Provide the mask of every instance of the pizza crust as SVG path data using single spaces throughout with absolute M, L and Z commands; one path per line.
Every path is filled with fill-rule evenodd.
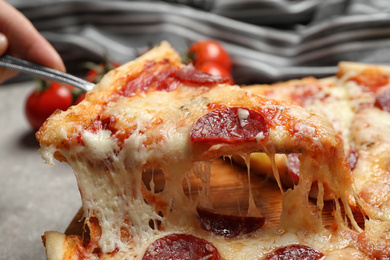
M 54 231 L 47 231 L 43 236 L 44 243 L 45 247 L 47 260 L 65 260 L 65 254 L 70 250 L 67 246 L 66 239 L 67 241 L 66 236 L 65 234 Z
M 353 62 L 343 61 L 338 64 L 338 68 L 337 77 L 339 78 L 343 78 L 348 77 L 352 75 L 390 75 L 390 66 L 382 65 L 378 65 L 359 63 Z

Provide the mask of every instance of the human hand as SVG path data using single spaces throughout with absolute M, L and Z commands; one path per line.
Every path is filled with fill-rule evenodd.
M 65 67 L 60 56 L 50 43 L 42 36 L 25 16 L 5 1 L 0 0 L 0 56 L 7 54 L 27 60 L 39 64 L 56 69 L 61 71 L 65 71 Z M 0 68 L 0 84 L 16 75 L 18 72 L 3 68 Z

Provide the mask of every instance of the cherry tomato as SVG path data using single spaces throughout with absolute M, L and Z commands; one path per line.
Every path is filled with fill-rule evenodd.
M 33 90 L 29 95 L 26 101 L 25 108 L 25 113 L 28 121 L 34 130 L 37 131 L 45 121 L 52 113 L 58 109 L 65 110 L 72 105 L 73 97 L 71 91 L 67 87 L 56 82 L 50 82 L 49 85 L 45 87 L 42 91 L 38 88 Z
M 101 79 L 101 72 L 98 71 L 98 68 L 101 68 L 99 67 L 95 69 L 90 69 L 87 73 L 85 77 L 86 80 L 93 83 L 98 83 Z
M 85 95 L 86 95 L 84 91 L 83 93 L 82 93 L 78 96 L 73 104 L 76 105 L 80 103 L 81 101 L 85 99 Z
M 111 70 L 120 66 L 120 64 L 114 62 L 106 61 L 98 64 L 94 63 L 87 63 L 86 66 L 89 70 L 86 75 L 85 79 L 90 82 L 95 83 L 101 82 L 100 81 L 105 74 Z
M 229 72 L 231 71 L 232 65 L 230 56 L 223 46 L 218 42 L 214 40 L 202 40 L 204 41 L 199 41 L 192 44 L 187 51 L 187 56 L 193 63 L 196 68 L 202 63 L 206 61 L 212 61 L 219 64 L 225 68 Z
M 218 76 L 222 78 L 229 78 L 229 79 L 228 83 L 232 85 L 234 84 L 234 80 L 229 71 L 227 71 L 225 67 L 224 67 L 219 64 L 212 61 L 206 61 L 198 65 L 197 69 L 202 71 L 211 75 Z

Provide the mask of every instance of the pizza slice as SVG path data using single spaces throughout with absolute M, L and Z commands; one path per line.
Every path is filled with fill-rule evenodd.
M 351 152 L 355 151 L 351 149 L 351 141 L 352 137 L 350 130 L 354 113 L 353 107 L 348 98 L 348 91 L 344 87 L 339 85 L 335 77 L 331 77 L 322 79 L 318 79 L 311 77 L 293 80 L 271 84 L 243 86 L 243 88 L 253 93 L 265 96 L 272 99 L 290 101 L 308 110 L 311 110 L 323 116 L 332 123 L 336 131 L 343 140 L 346 161 L 351 161 Z M 285 187 L 292 187 L 298 183 L 300 174 L 299 172 L 300 166 L 298 154 L 294 153 L 290 154 L 276 154 L 276 163 L 282 182 Z M 270 161 L 267 155 L 263 153 L 252 153 L 250 167 L 255 173 L 264 174 L 268 176 L 273 177 L 272 169 Z M 329 188 L 326 183 L 325 200 L 333 199 L 331 192 L 328 192 Z M 311 197 L 316 197 L 318 192 L 317 186 L 313 185 L 311 193 Z M 242 159 L 235 155 L 234 160 L 244 166 L 246 166 Z
M 349 99 L 354 108 L 355 112 L 351 127 L 352 139 L 356 161 L 353 168 L 354 186 L 356 192 L 364 203 L 360 205 L 369 205 L 372 207 L 362 209 L 370 212 L 370 217 L 385 220 L 390 220 L 390 68 L 385 66 L 351 63 L 353 62 L 342 62 L 339 66 L 338 78 L 340 82 L 349 92 Z
M 66 235 L 51 231 L 42 236 L 48 259 L 272 259 L 276 256 L 293 254 L 314 256 L 313 260 L 339 256 L 358 256 L 362 259 L 378 254 L 379 248 L 387 248 L 387 241 L 375 232 L 365 232 L 357 225 L 348 203 L 355 195 L 352 185 L 351 172 L 345 157 L 343 142 L 331 123 L 320 115 L 287 101 L 279 101 L 255 94 L 239 87 L 226 84 L 227 80 L 205 74 L 196 70 L 190 65 L 183 65 L 178 54 L 165 41 L 140 57 L 108 73 L 96 87 L 86 95 L 86 100 L 64 112 L 58 111 L 47 120 L 37 134 L 41 146 L 40 153 L 47 163 L 54 164 L 54 159 L 68 163 L 73 168 L 80 192 L 85 222 L 83 236 Z M 209 196 L 211 163 L 216 158 L 238 154 L 246 158 L 253 152 L 265 152 L 272 162 L 274 175 L 279 184 L 283 205 L 279 225 L 270 225 L 262 215 L 250 195 L 248 213 L 241 216 L 226 215 L 216 212 Z M 274 160 L 275 153 L 298 154 L 300 175 L 298 183 L 291 189 L 283 189 Z M 328 185 L 335 204 L 334 223 L 331 227 L 323 227 L 322 212 L 324 205 L 324 182 Z M 195 200 L 183 192 L 183 184 L 191 173 L 197 176 L 202 185 Z M 144 172 L 161 172 L 165 182 L 161 189 L 155 190 L 153 178 L 147 186 L 142 180 Z M 318 187 L 317 202 L 314 209 L 309 202 L 309 194 L 314 181 Z M 380 251 L 381 255 L 390 255 L 387 249 Z M 382 247 L 371 247 L 373 241 Z
M 291 101 L 307 109 L 313 110 L 323 115 L 332 123 L 343 139 L 345 155 L 352 172 L 355 191 L 361 200 L 360 205 L 366 213 L 370 211 L 370 217 L 389 221 L 390 215 L 389 201 L 390 191 L 389 181 L 390 149 L 389 128 L 390 116 L 390 68 L 385 66 L 362 64 L 351 62 L 340 62 L 337 76 L 322 79 L 308 78 L 277 83 L 272 85 L 260 85 L 246 86 L 245 88 L 255 93 L 271 98 Z M 285 176 L 283 182 L 286 186 L 290 187 L 299 181 L 299 161 L 296 156 L 291 154 L 287 156 L 278 154 L 277 166 L 281 176 Z M 267 157 L 259 153 L 252 153 L 251 158 L 251 167 L 256 173 L 268 174 L 271 167 L 267 161 Z M 352 199 L 350 204 L 356 206 L 356 202 Z M 368 204 L 369 208 L 364 207 Z

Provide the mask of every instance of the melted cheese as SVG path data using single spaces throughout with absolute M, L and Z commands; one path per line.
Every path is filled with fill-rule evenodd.
M 344 62 L 340 64 L 340 71 L 339 84 L 345 88 L 348 92 L 348 97 L 355 112 L 351 129 L 352 144 L 354 145 L 357 156 L 357 163 L 353 171 L 354 184 L 354 188 L 361 201 L 361 205 L 368 216 L 373 219 L 390 220 L 390 171 L 389 167 L 390 163 L 390 137 L 390 114 L 377 108 L 373 107 L 376 96 L 375 89 L 362 85 L 364 81 L 359 84 L 353 80 L 349 80 L 357 75 L 379 75 L 377 74 L 388 75 L 388 67 L 383 66 L 379 67 L 368 65 Z
M 290 138 L 289 134 L 282 124 L 283 117 L 279 111 L 274 121 L 279 126 L 271 132 L 271 141 L 267 147 L 260 145 L 257 149 L 269 152 L 275 150 L 309 150 L 302 156 L 304 163 L 302 169 L 303 176 L 301 184 L 283 194 L 283 210 L 281 218 L 281 228 L 294 232 L 300 229 L 303 235 L 298 238 L 287 231 L 271 228 L 263 235 L 264 229 L 249 239 L 245 248 L 238 250 L 238 245 L 242 243 L 241 239 L 233 240 L 226 244 L 225 240 L 198 230 L 196 222 L 195 204 L 190 202 L 185 195 L 181 184 L 193 167 L 193 156 L 188 134 L 192 125 L 189 120 L 204 114 L 207 104 L 204 97 L 192 98 L 193 94 L 189 91 L 191 98 L 182 100 L 170 92 L 151 93 L 146 97 L 123 98 L 107 107 L 104 114 L 117 116 L 117 125 L 124 125 L 131 130 L 131 135 L 125 140 L 122 150 L 119 151 L 116 137 L 110 135 L 108 130 L 99 130 L 94 133 L 86 131 L 80 133 L 85 146 L 60 151 L 75 172 L 82 198 L 84 210 L 87 219 L 93 216 L 97 218 L 103 233 L 98 243 L 104 253 L 112 252 L 117 248 L 135 257 L 142 255 L 142 250 L 154 240 L 169 233 L 180 232 L 193 233 L 215 243 L 226 259 L 236 259 L 245 255 L 250 258 L 260 257 L 271 249 L 281 245 L 295 242 L 306 243 L 308 234 L 320 234 L 324 237 L 329 235 L 322 226 L 320 213 L 309 211 L 308 196 L 311 183 L 315 178 L 312 172 L 315 165 L 311 156 L 311 149 L 324 149 L 329 144 L 324 141 L 331 128 L 319 132 L 318 127 L 301 122 L 296 124 L 294 137 Z M 151 204 L 146 195 L 140 175 L 146 166 L 159 168 L 163 171 L 166 183 L 163 191 L 157 194 L 148 194 L 162 203 Z M 342 176 L 337 162 L 327 160 L 324 153 L 318 167 L 326 166 L 321 177 L 330 182 L 330 178 Z M 203 184 L 202 204 L 208 206 L 209 172 L 198 168 L 197 173 Z M 217 87 L 209 92 L 208 102 L 219 102 L 221 89 Z M 306 117 L 316 119 L 311 113 L 304 116 L 300 113 L 283 108 L 283 112 L 307 121 Z M 150 221 L 160 221 L 165 231 L 158 231 L 150 227 Z M 121 239 L 121 232 L 124 229 L 134 237 L 131 242 Z M 257 215 L 253 199 L 250 199 L 248 215 Z M 280 232 L 287 234 L 269 244 L 263 239 L 278 236 Z M 248 117 L 245 112 L 238 113 L 241 123 Z M 233 92 L 231 99 L 239 94 L 239 89 L 233 88 L 228 91 Z M 344 192 L 344 185 L 339 188 L 335 185 L 337 194 Z M 308 144 L 300 140 L 313 140 Z M 267 103 L 267 109 L 271 109 L 272 105 Z M 321 120 L 313 121 L 322 125 Z M 228 86 L 223 86 L 223 90 L 227 90 Z M 337 164 L 331 170 L 331 164 Z M 181 109 L 185 105 L 186 110 Z
M 321 116 L 288 103 L 270 100 L 234 86 L 221 85 L 211 88 L 181 86 L 177 90 L 169 92 L 152 92 L 119 98 L 116 102 L 107 102 L 101 114 L 101 119 L 115 114 L 116 119 L 114 127 L 126 137 L 121 144 L 117 136 L 104 129 L 91 131 L 78 127 L 76 132 L 65 135 L 70 146 L 54 146 L 41 141 L 41 154 L 50 162 L 54 154 L 60 154 L 73 168 L 81 194 L 85 218 L 97 217 L 101 231 L 99 246 L 108 259 L 112 259 L 109 253 L 119 249 L 113 258 L 141 259 L 148 245 L 155 240 L 168 234 L 180 232 L 193 234 L 214 244 L 225 259 L 257 259 L 282 246 L 297 243 L 309 245 L 326 253 L 345 248 L 352 243 L 352 238 L 342 236 L 343 232 L 351 232 L 338 205 L 335 215 L 338 228 L 331 231 L 324 228 L 322 224 L 323 190 L 321 182 L 329 183 L 335 197 L 339 197 L 354 228 L 360 231 L 353 217 L 348 204 L 348 196 L 354 196 L 344 159 L 343 148 L 332 125 Z M 301 165 L 301 177 L 298 185 L 284 192 L 279 181 L 283 202 L 279 227 L 266 223 L 263 228 L 252 234 L 228 240 L 201 229 L 197 220 L 196 205 L 212 208 L 210 198 L 210 167 L 207 162 L 220 156 L 241 153 L 249 154 L 255 151 L 263 151 L 273 158 L 276 153 L 300 153 Z M 191 143 L 190 136 L 191 127 L 201 117 L 211 111 L 214 104 L 221 106 L 251 108 L 259 110 L 269 122 L 269 140 L 263 132 L 255 133 L 256 142 L 245 142 L 231 145 L 221 142 L 209 147 Z M 142 180 L 142 173 L 148 169 L 160 169 L 166 178 L 164 189 L 160 192 L 147 189 Z M 184 193 L 182 184 L 192 172 L 202 183 L 199 197 L 195 202 Z M 314 210 L 309 205 L 309 193 L 314 180 L 319 182 L 318 204 Z M 241 126 L 247 125 L 248 114 L 245 109 L 238 109 L 238 116 Z M 248 215 L 259 215 L 250 191 Z M 77 106 L 74 110 L 56 115 L 49 123 L 66 116 L 77 113 Z M 60 124 L 51 123 L 59 133 L 65 131 Z M 276 164 L 271 159 L 276 179 L 279 179 Z M 82 144 L 72 142 L 75 136 L 80 136 Z M 96 89 L 103 91 L 106 79 Z
M 371 212 L 370 217 L 385 220 L 390 220 L 390 131 L 390 113 L 374 108 L 367 108 L 357 112 L 353 125 L 354 139 L 358 155 L 358 160 L 355 168 L 353 172 L 355 181 L 355 190 L 360 195 L 364 202 L 372 207 L 366 208 L 367 213 Z

